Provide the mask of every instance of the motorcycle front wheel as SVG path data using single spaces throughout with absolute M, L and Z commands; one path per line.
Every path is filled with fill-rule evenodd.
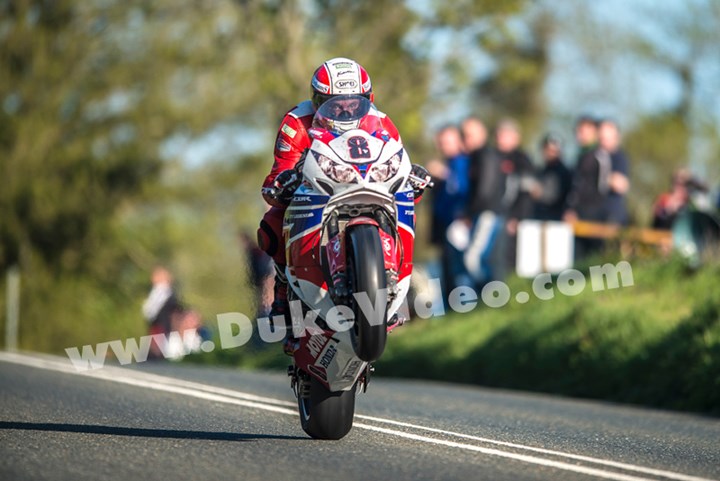
M 343 438 L 352 428 L 354 413 L 356 390 L 355 386 L 348 391 L 330 392 L 319 380 L 309 376 L 302 381 L 302 386 L 298 395 L 298 406 L 302 429 L 310 436 L 315 439 L 336 440 Z
M 386 315 L 388 307 L 387 298 L 387 282 L 382 244 L 377 227 L 372 224 L 354 226 L 349 232 L 348 238 L 349 244 L 347 248 L 348 256 L 348 276 L 355 299 L 353 303 L 354 323 L 352 334 L 354 351 L 361 360 L 368 362 L 373 362 L 379 359 L 385 348 L 387 336 L 387 322 Z M 376 301 L 379 296 L 386 296 L 383 312 L 375 312 L 374 307 L 378 305 Z M 367 296 L 370 305 L 363 310 L 357 300 L 358 296 Z

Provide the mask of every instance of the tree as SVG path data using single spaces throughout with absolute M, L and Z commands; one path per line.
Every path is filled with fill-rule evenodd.
M 535 8 L 526 13 L 526 27 L 523 33 L 508 31 L 499 38 L 487 38 L 481 43 L 496 62 L 496 67 L 490 75 L 477 81 L 473 90 L 481 111 L 486 112 L 489 121 L 496 121 L 501 117 L 509 116 L 518 120 L 524 131 L 532 136 L 540 134 L 547 116 L 547 106 L 543 88 L 550 66 L 549 48 L 556 24 L 550 13 L 542 8 Z
M 14 0 L 0 3 L 0 156 L 3 186 L 0 190 L 0 268 L 20 263 L 26 300 L 23 325 L 33 336 L 25 347 L 58 348 L 57 342 L 92 342 L 104 327 L 138 318 L 133 306 L 144 284 L 144 271 L 159 261 L 174 261 L 188 271 L 184 281 L 202 307 L 218 307 L 218 294 L 229 300 L 238 291 L 231 281 L 239 268 L 223 260 L 233 258 L 235 221 L 253 224 L 263 211 L 258 185 L 271 164 L 272 136 L 283 113 L 308 96 L 310 75 L 317 64 L 332 56 L 356 57 L 370 69 L 376 91 L 383 92 L 381 108 L 392 108 L 409 144 L 422 136 L 418 111 L 405 107 L 409 97 L 419 106 L 425 99 L 424 67 L 402 46 L 402 37 L 414 22 L 404 5 L 384 6 L 379 2 L 361 6 L 346 2 L 299 2 L 209 0 L 201 2 L 143 1 Z M 192 143 L 223 130 L 247 140 L 245 129 L 264 139 L 265 152 L 222 152 L 223 163 L 190 169 L 181 162 L 182 149 L 168 156 L 167 142 L 180 138 Z M 53 323 L 45 323 L 48 311 L 54 313 Z M 408 75 L 400 80 L 396 72 L 405 69 Z

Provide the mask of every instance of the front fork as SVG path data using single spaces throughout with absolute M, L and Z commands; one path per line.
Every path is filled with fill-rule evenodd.
M 388 295 L 389 297 L 388 302 L 390 303 L 398 296 L 398 283 L 399 261 L 397 253 L 396 237 L 393 230 L 388 221 L 387 217 L 382 213 L 376 213 L 376 219 L 378 222 L 380 236 L 383 249 L 387 282 Z
M 350 293 L 346 271 L 347 267 L 346 246 L 344 237 L 345 231 L 340 231 L 337 212 L 332 212 L 328 220 L 328 241 L 325 247 L 329 265 L 329 269 L 332 281 L 331 296 L 335 302 L 344 304 L 349 301 Z M 388 301 L 392 302 L 398 295 L 398 281 L 399 263 L 397 257 L 397 249 L 395 236 L 392 228 L 386 216 L 381 212 L 376 212 L 372 221 L 378 228 L 383 251 L 385 268 L 387 279 Z

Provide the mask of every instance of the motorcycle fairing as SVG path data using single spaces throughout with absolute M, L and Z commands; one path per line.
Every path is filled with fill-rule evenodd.
M 307 335 L 300 339 L 300 348 L 295 355 L 296 366 L 304 371 L 312 374 L 332 391 L 346 391 L 354 387 L 367 364 L 357 358 L 353 350 L 349 330 L 340 332 L 326 331 L 312 335 Z

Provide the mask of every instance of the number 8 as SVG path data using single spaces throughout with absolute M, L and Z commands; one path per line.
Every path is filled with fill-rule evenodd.
M 350 158 L 355 159 L 366 158 L 370 158 L 371 155 L 367 140 L 364 137 L 356 136 L 348 139 L 347 143 L 349 151 Z

